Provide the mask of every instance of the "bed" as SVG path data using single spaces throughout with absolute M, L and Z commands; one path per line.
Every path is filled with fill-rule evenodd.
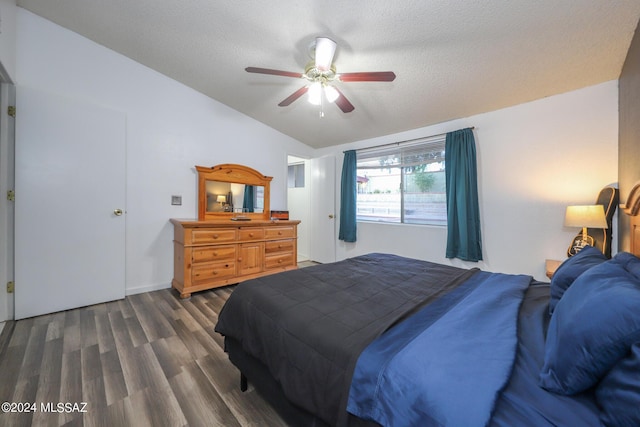
M 609 260 L 598 250 L 589 246 L 560 266 L 550 283 L 537 282 L 529 276 L 469 270 L 386 254 L 370 254 L 264 277 L 239 284 L 221 311 L 215 330 L 225 336 L 225 349 L 241 373 L 241 388 L 249 380 L 291 425 L 384 426 L 449 426 L 640 425 L 640 259 L 624 251 Z

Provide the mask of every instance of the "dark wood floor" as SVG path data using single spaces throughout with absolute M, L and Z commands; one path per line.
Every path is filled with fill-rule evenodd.
M 243 394 L 239 389 L 239 373 L 223 351 L 223 339 L 214 330 L 218 312 L 234 288 L 227 288 L 197 293 L 187 300 L 180 300 L 176 292 L 170 289 L 129 296 L 121 300 L 13 322 L 4 329 L 13 328 L 13 332 L 4 344 L 0 342 L 0 402 L 13 402 L 16 410 L 19 404 L 35 404 L 35 413 L 0 413 L 1 426 L 227 426 L 282 426 L 287 425 L 251 387 Z M 82 402 L 86 402 L 86 413 L 65 412 L 83 409 Z M 70 404 L 58 414 L 57 403 Z

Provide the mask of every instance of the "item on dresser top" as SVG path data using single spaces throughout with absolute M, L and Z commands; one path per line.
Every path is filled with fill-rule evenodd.
M 242 165 L 234 164 L 221 164 L 211 167 L 195 166 L 198 176 L 198 220 L 223 220 L 235 217 L 245 217 L 255 220 L 269 220 L 270 210 L 270 184 L 272 177 L 263 175 L 255 169 Z M 223 196 L 227 204 L 223 206 L 216 201 Z
M 271 219 L 288 220 L 289 218 L 289 211 L 276 210 L 272 210 L 271 213 Z

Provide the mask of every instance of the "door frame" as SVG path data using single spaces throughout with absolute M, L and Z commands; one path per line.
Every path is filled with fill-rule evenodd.
M 15 119 L 8 114 L 8 107 L 15 104 L 15 87 L 0 76 L 0 322 L 14 319 L 14 294 L 7 293 L 6 289 L 7 283 L 14 280 L 14 203 L 8 200 L 7 192 L 14 189 L 14 183 Z
M 290 218 L 301 221 L 297 228 L 297 258 L 299 262 L 309 260 L 309 248 L 310 244 L 309 240 L 310 218 L 310 202 L 309 179 L 310 174 L 309 169 L 309 159 L 291 154 L 287 156 L 287 181 L 286 185 L 287 195 L 287 207 L 289 211 Z M 304 163 L 304 187 L 289 188 L 288 177 L 288 170 L 289 166 Z

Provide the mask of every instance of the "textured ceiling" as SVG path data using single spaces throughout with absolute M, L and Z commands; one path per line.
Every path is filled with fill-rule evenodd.
M 618 78 L 640 15 L 640 0 L 407 0 L 400 2 L 380 1 L 309 0 L 237 0 L 229 1 L 207 0 L 17 0 L 18 5 L 191 87 L 312 147 L 324 147 L 402 131 L 502 108 Z M 339 88 L 356 108 L 346 115 L 332 104 L 324 106 L 325 117 L 320 119 L 319 108 L 301 98 L 288 107 L 277 107 L 278 103 L 305 84 L 302 79 L 245 73 L 244 67 L 251 66 L 303 72 L 310 43 L 318 36 L 330 37 L 339 44 L 334 61 L 338 72 L 375 71 L 394 71 L 398 77 L 391 83 L 339 83 Z

